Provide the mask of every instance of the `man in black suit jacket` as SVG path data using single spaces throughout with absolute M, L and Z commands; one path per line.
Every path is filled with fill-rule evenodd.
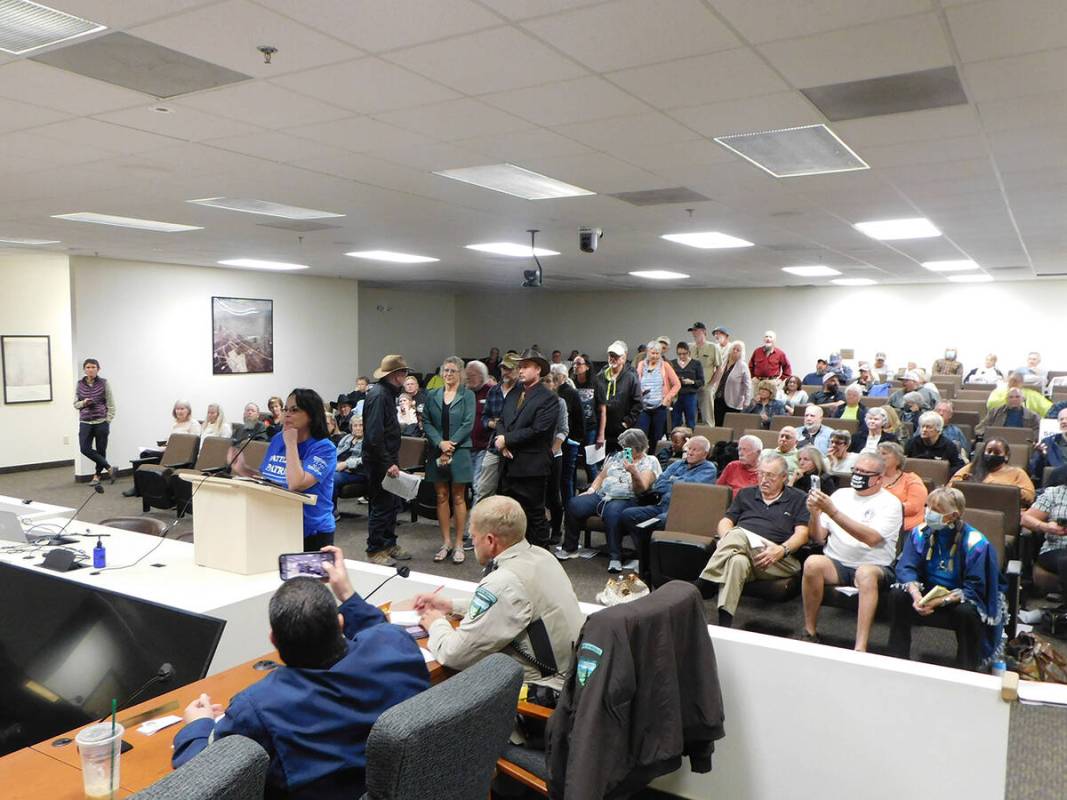
M 559 414 L 559 397 L 541 383 L 541 378 L 549 373 L 549 363 L 540 352 L 532 349 L 524 352 L 518 364 L 519 385 L 506 396 L 494 444 L 504 459 L 504 493 L 517 501 L 525 512 L 528 522 L 526 536 L 532 545 L 549 547 L 549 529 L 545 514 L 546 484 L 552 465 L 552 445 Z

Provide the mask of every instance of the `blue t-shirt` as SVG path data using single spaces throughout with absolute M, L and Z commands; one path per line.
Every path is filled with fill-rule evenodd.
M 328 439 L 310 439 L 298 444 L 298 452 L 304 471 L 316 478 L 316 483 L 303 492 L 316 496 L 317 503 L 303 506 L 303 533 L 305 537 L 318 533 L 331 533 L 336 529 L 333 514 L 333 492 L 337 453 L 335 445 Z M 285 444 L 281 432 L 273 435 L 259 471 L 264 478 L 287 489 Z

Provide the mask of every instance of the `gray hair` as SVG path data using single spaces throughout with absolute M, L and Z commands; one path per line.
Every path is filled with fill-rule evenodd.
M 902 398 L 902 402 L 906 404 L 914 403 L 920 405 L 920 406 L 924 404 L 924 398 L 922 394 L 916 391 L 910 391 L 903 394 Z
M 884 474 L 886 465 L 885 460 L 882 455 L 872 452 L 861 453 L 856 461 L 857 465 L 861 461 L 865 460 L 871 463 L 873 467 L 879 475 Z
M 851 432 L 846 429 L 836 429 L 831 431 L 830 440 L 832 442 L 836 440 L 841 441 L 848 445 L 851 443 L 852 437 Z
M 486 366 L 481 360 L 472 360 L 466 364 L 466 369 L 475 368 L 480 374 L 484 383 L 487 379 L 489 374 Z
M 442 367 L 447 364 L 455 365 L 461 374 L 465 368 L 465 363 L 459 356 L 449 356 L 443 360 Z
M 760 438 L 752 434 L 746 434 L 739 438 L 738 443 L 739 447 L 742 443 L 746 443 L 758 449 L 763 450 L 763 443 Z
M 646 345 L 646 353 L 650 350 L 654 348 L 662 355 L 664 347 L 662 343 L 658 340 L 650 340 Z
M 810 445 L 800 449 L 800 453 L 807 455 L 811 459 L 815 466 L 815 475 L 821 475 L 829 471 L 827 467 L 823 453 L 816 446 Z
M 846 396 L 850 394 L 854 393 L 859 396 L 862 396 L 862 390 L 859 384 L 853 383 L 846 387 L 845 392 Z
M 704 436 L 700 435 L 696 435 L 689 438 L 687 442 L 690 446 L 695 443 L 700 445 L 706 453 L 710 451 L 711 447 L 710 441 Z
M 877 447 L 879 455 L 883 456 L 884 463 L 884 454 L 891 453 L 897 462 L 897 468 L 903 470 L 906 457 L 903 447 L 897 442 L 884 441 L 879 443 Z
M 920 428 L 927 425 L 934 427 L 939 434 L 943 430 L 944 424 L 944 420 L 939 414 L 934 411 L 928 411 L 920 415 L 918 422 Z
M 634 450 L 647 453 L 649 446 L 648 438 L 642 430 L 635 428 L 628 428 L 621 433 L 618 438 L 618 442 L 621 447 L 629 447 Z
M 782 474 L 787 473 L 789 469 L 787 460 L 780 454 L 771 452 L 762 454 L 758 461 L 758 465 L 762 466 L 767 465 L 774 464 Z
M 888 412 L 880 406 L 874 406 L 867 409 L 867 415 L 873 415 L 878 416 L 882 419 L 883 427 L 888 427 L 890 423 Z
M 189 416 L 192 420 L 192 412 L 191 405 L 189 401 L 183 400 L 176 400 L 172 408 L 172 416 L 176 419 L 176 412 L 178 408 L 183 407 L 189 411 Z

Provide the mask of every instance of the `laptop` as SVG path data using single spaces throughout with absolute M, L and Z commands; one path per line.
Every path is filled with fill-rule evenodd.
M 9 511 L 0 511 L 0 542 L 5 541 L 23 544 L 29 543 L 19 518 L 16 514 Z

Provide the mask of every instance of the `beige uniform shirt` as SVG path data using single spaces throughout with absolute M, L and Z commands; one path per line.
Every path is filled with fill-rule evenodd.
M 533 656 L 535 652 L 525 629 L 538 618 L 544 622 L 551 645 L 558 673 L 566 673 L 572 668 L 572 649 L 585 619 L 570 581 L 559 561 L 545 549 L 533 546 L 524 540 L 501 552 L 495 559 L 496 569 L 484 576 L 470 600 L 454 600 L 454 613 L 465 615 L 459 627 L 454 629 L 446 619 L 438 619 L 430 626 L 428 648 L 439 663 L 450 668 L 463 670 L 491 653 L 504 652 L 523 665 L 526 681 L 562 686 L 562 678 L 543 678 L 539 669 L 516 653 L 516 649 Z
M 932 375 L 963 375 L 963 364 L 957 360 L 950 360 L 942 358 L 934 361 Z
M 704 345 L 699 346 L 694 343 L 689 344 L 691 357 L 701 363 L 704 370 L 705 386 L 710 387 L 714 386 L 713 379 L 715 372 L 722 363 L 723 359 L 722 353 L 717 344 L 711 341 L 706 341 Z

